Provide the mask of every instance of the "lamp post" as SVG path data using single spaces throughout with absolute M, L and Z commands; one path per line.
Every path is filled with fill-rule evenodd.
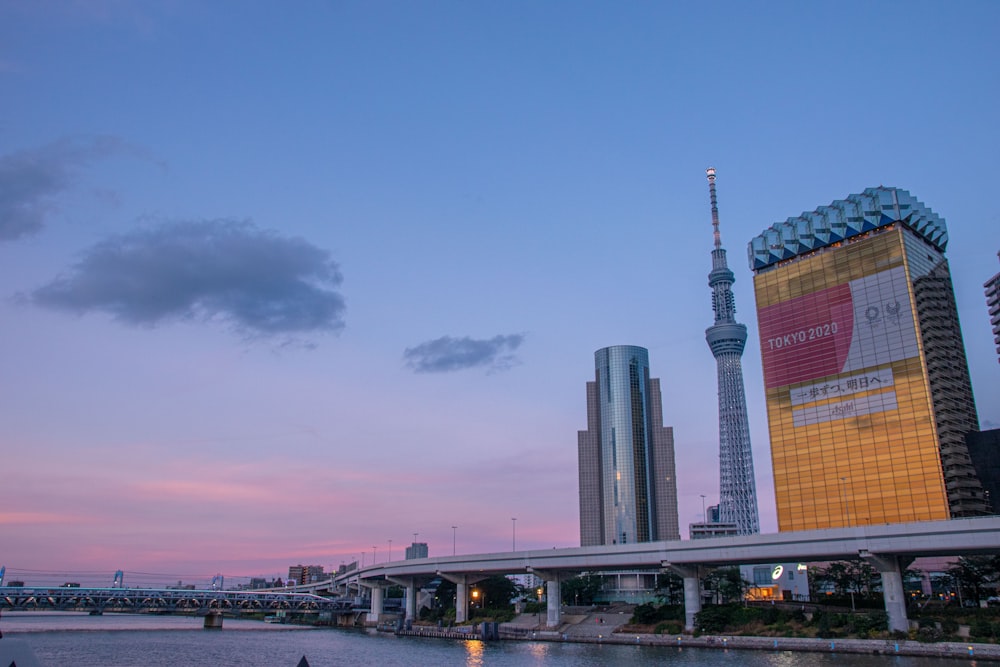
M 512 517 L 512 551 L 516 551 L 516 517 Z
M 456 554 L 456 544 L 457 526 L 453 524 L 452 528 L 453 532 L 453 556 L 457 555 Z

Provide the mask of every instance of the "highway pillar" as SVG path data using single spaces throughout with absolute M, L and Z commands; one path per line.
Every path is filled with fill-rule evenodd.
M 213 612 L 207 614 L 204 619 L 203 627 L 206 629 L 221 629 L 223 626 L 223 614 Z
M 561 624 L 561 579 L 569 575 L 564 572 L 552 570 L 539 570 L 529 566 L 528 571 L 546 582 L 547 610 L 546 626 L 550 628 L 556 627 Z
M 474 575 L 463 573 L 454 574 L 437 571 L 436 574 L 440 577 L 456 584 L 456 598 L 455 602 L 456 610 L 456 623 L 465 623 L 468 619 L 468 602 L 469 586 L 485 579 L 484 575 Z
M 456 623 L 465 623 L 468 619 L 467 615 L 468 601 L 468 585 L 463 581 L 456 584 Z
M 877 555 L 863 550 L 858 554 L 879 572 L 881 576 L 885 609 L 888 617 L 888 630 L 893 631 L 908 632 L 909 624 L 906 609 L 906 597 L 902 579 L 902 572 L 912 559 L 904 564 L 899 557 L 892 555 Z
M 371 585 L 371 602 L 370 611 L 367 616 L 367 622 L 376 623 L 380 621 L 383 609 L 384 588 L 379 585 Z
M 547 606 L 547 619 L 546 623 L 547 627 L 558 627 L 561 623 L 561 585 L 558 576 L 556 576 L 546 581 Z
M 410 579 L 405 588 L 405 600 L 406 620 L 416 621 L 417 617 L 417 588 L 415 580 Z
M 702 601 L 699 567 L 690 565 L 677 565 L 664 562 L 661 566 L 683 578 L 685 617 L 685 630 L 692 633 L 695 629 L 695 617 L 701 610 Z
M 415 621 L 417 618 L 417 605 L 418 577 L 397 577 L 387 577 L 387 580 L 393 583 L 404 587 L 405 591 L 404 608 L 406 620 Z

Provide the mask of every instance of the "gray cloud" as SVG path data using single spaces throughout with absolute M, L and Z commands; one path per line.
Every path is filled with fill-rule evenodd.
M 415 347 L 405 349 L 404 362 L 417 373 L 447 372 L 476 367 L 485 367 L 491 372 L 505 370 L 516 364 L 517 360 L 513 353 L 523 343 L 524 334 L 499 335 L 487 340 L 478 340 L 467 337 L 457 338 L 446 336 L 419 344 Z
M 0 241 L 9 241 L 37 233 L 44 227 L 46 218 L 55 208 L 54 200 L 57 195 L 71 187 L 78 170 L 91 162 L 119 155 L 140 156 L 142 152 L 116 137 L 103 136 L 75 139 L 64 139 L 37 149 L 17 152 L 0 157 Z
M 171 320 L 224 321 L 243 336 L 253 337 L 340 331 L 344 325 L 345 300 L 336 289 L 343 279 L 336 264 L 330 259 L 328 252 L 297 238 L 285 238 L 259 229 L 247 222 L 216 220 L 168 223 L 110 238 L 88 249 L 70 271 L 30 294 L 27 300 L 36 305 L 79 313 L 104 312 L 127 324 L 151 326 Z

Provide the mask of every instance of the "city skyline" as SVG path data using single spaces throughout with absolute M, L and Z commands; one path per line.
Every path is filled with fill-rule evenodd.
M 749 333 L 743 366 L 762 532 L 777 530 L 762 373 L 750 271 L 738 258 L 749 239 L 777 220 L 876 184 L 908 189 L 949 222 L 949 257 L 982 427 L 1000 427 L 1000 375 L 981 283 L 996 270 L 1000 223 L 988 197 L 997 178 L 996 88 L 974 63 L 998 62 L 996 3 L 971 1 L 961 13 L 936 4 L 803 6 L 799 3 L 605 6 L 597 3 L 388 5 L 303 3 L 298 9 L 230 2 L 74 2 L 0 3 L 0 314 L 0 439 L 7 480 L 0 494 L 0 557 L 8 571 L 144 572 L 177 575 L 278 576 L 296 562 L 335 567 L 360 558 L 401 558 L 413 532 L 437 554 L 509 551 L 514 516 L 518 549 L 576 545 L 579 538 L 575 436 L 586 418 L 580 389 L 591 376 L 590 354 L 609 343 L 647 347 L 674 433 L 681 532 L 718 499 L 718 445 L 715 361 L 705 348 L 705 166 L 715 165 L 725 177 L 725 229 L 735 298 Z M 934 49 L 900 48 L 897 37 L 933 34 Z M 818 26 L 837 44 L 817 45 Z

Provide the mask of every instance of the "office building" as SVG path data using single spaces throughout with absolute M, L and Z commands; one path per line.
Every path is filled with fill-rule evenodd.
M 325 578 L 323 566 L 315 565 L 299 565 L 289 567 L 288 579 L 300 585 L 321 581 Z
M 578 433 L 580 524 L 582 546 L 643 542 L 679 538 L 676 483 L 672 428 L 664 427 L 659 380 L 649 377 L 648 350 L 635 346 L 612 346 L 595 351 L 595 380 L 586 384 L 588 430 Z
M 971 461 L 984 490 L 989 513 L 994 514 L 1000 514 L 1000 429 L 985 430 L 966 434 L 966 443 Z
M 991 322 L 995 345 L 998 356 L 998 362 L 1000 362 L 1000 273 L 997 273 L 984 284 L 988 310 Z M 997 256 L 1000 257 L 1000 251 Z
M 718 537 L 735 536 L 739 535 L 739 527 L 733 523 L 725 523 L 709 521 L 689 524 L 689 538 L 693 540 Z
M 429 554 L 427 543 L 415 542 L 405 548 L 405 560 L 427 558 Z
M 749 259 L 753 271 L 779 527 L 781 531 L 943 519 L 981 514 L 986 511 L 984 492 L 969 458 L 964 436 L 979 429 L 948 263 L 944 255 L 948 238 L 945 221 L 904 190 L 879 186 L 772 226 L 749 243 Z
M 719 510 L 721 524 L 734 524 L 739 535 L 759 534 L 759 516 L 741 360 L 747 336 L 746 326 L 735 319 L 735 299 L 731 289 L 735 277 L 727 264 L 726 251 L 722 248 L 716 192 L 716 169 L 710 168 L 706 171 L 708 177 L 714 241 L 709 285 L 712 290 L 712 304 L 715 317 L 713 325 L 706 330 L 706 340 L 717 363 L 720 478 L 720 493 Z

